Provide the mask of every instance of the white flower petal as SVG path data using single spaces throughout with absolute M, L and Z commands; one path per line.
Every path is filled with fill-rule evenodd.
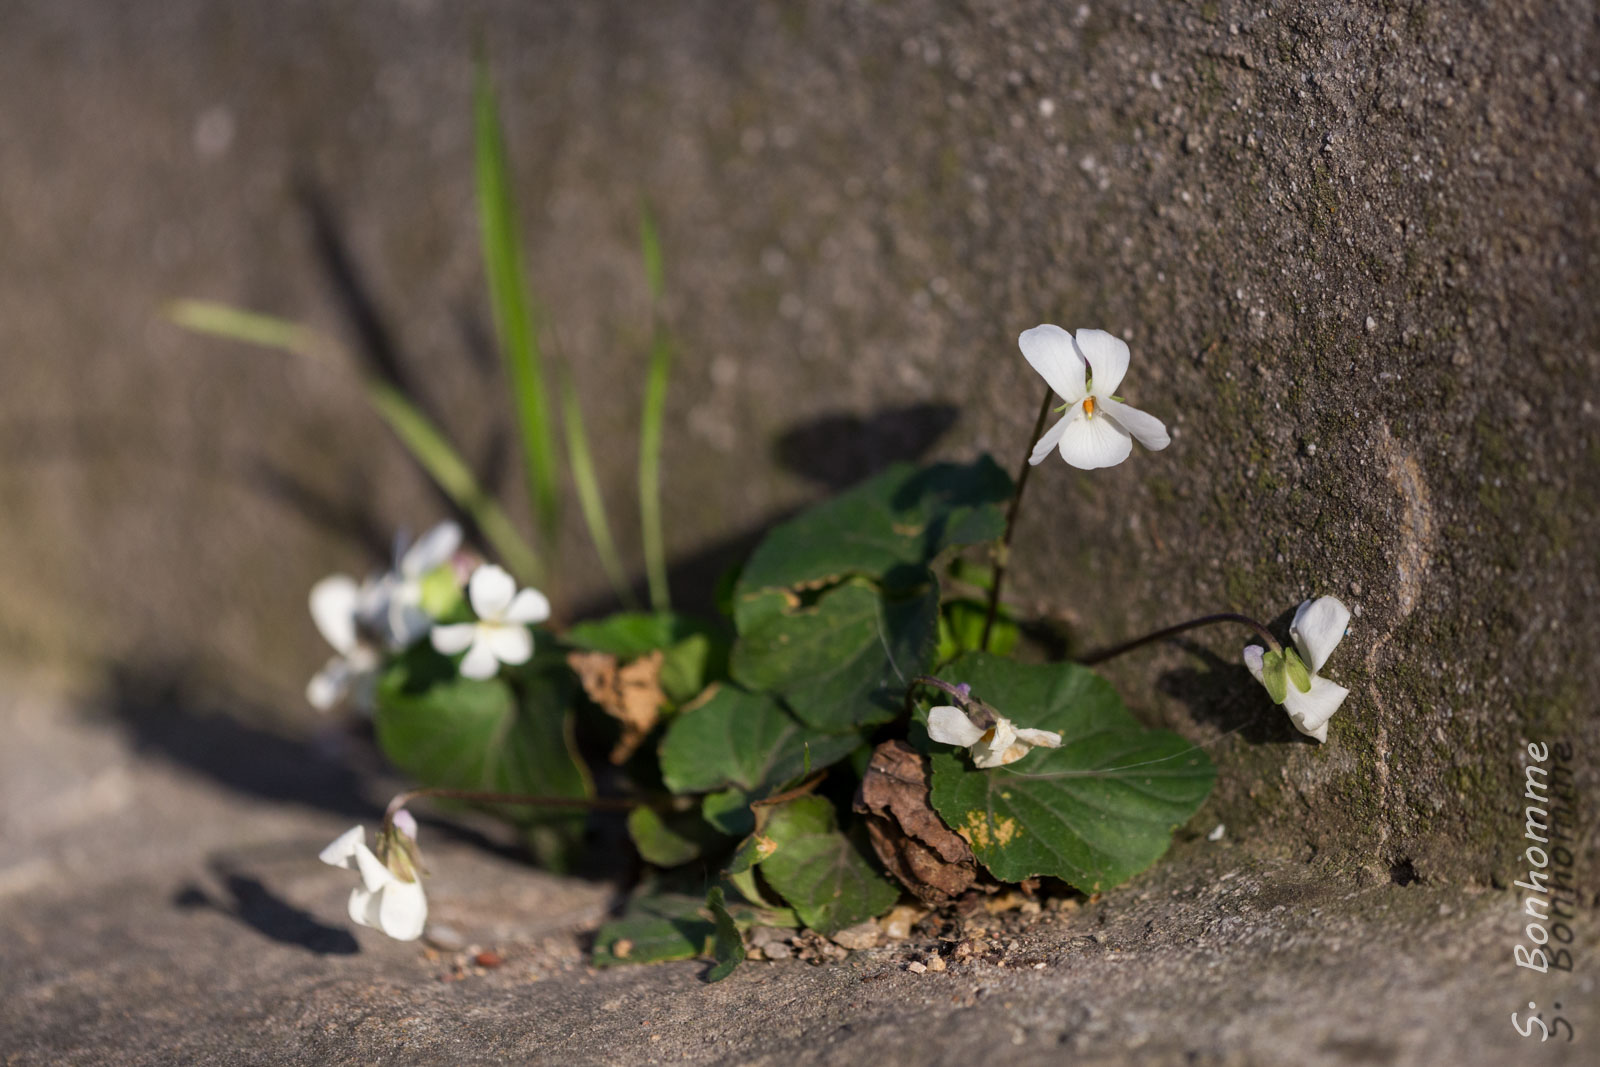
M 1310 692 L 1301 693 L 1294 685 L 1290 684 L 1284 707 L 1297 729 L 1321 742 L 1326 741 L 1328 720 L 1339 708 L 1350 693 L 1347 689 L 1325 678 L 1312 676 Z
M 987 740 L 982 740 L 971 747 L 975 765 L 982 770 L 1004 765 L 1017 759 L 1026 754 L 1027 746 L 1014 753 L 1010 751 L 1016 744 L 1017 738 L 1014 726 L 1007 718 L 1000 717 L 992 730 L 986 732 Z
M 1069 403 L 1075 403 L 1086 395 L 1085 385 L 1086 371 L 1083 359 L 1073 345 L 1071 335 L 1057 325 L 1043 324 L 1023 332 L 1019 337 L 1019 347 L 1029 363 L 1061 398 Z
M 376 892 L 395 880 L 395 877 L 364 842 L 357 842 L 354 851 L 355 865 L 361 876 L 363 884 L 369 892 Z
M 449 561 L 461 543 L 462 533 L 457 523 L 445 521 L 432 528 L 404 553 L 400 560 L 399 571 L 408 578 L 419 578 Z
M 372 892 L 359 885 L 351 893 L 347 906 L 350 919 L 360 925 L 373 928 L 378 927 L 381 892 Z
M 512 665 L 526 663 L 532 654 L 534 645 L 532 634 L 522 625 L 511 624 L 507 625 L 486 625 L 480 628 L 479 642 L 488 647 L 494 657 L 500 662 Z
M 1249 671 L 1258 682 L 1262 682 L 1263 677 L 1265 649 L 1261 646 L 1249 645 L 1243 650 L 1243 661 Z
M 319 859 L 326 864 L 352 870 L 357 869 L 355 857 L 357 848 L 365 839 L 364 827 L 357 825 L 342 834 L 320 852 Z
M 1050 428 L 1044 434 L 1035 445 L 1029 459 L 1030 465 L 1038 465 L 1056 448 L 1069 423 L 1082 415 L 1081 405 L 1076 405 Z
M 459 669 L 461 675 L 469 679 L 482 680 L 493 678 L 498 673 L 499 663 L 487 633 L 480 627 L 466 655 L 462 660 Z
M 341 653 L 349 653 L 357 644 L 357 612 L 361 599 L 360 587 L 353 579 L 345 575 L 334 575 L 320 581 L 313 586 L 309 599 L 310 612 L 317 629 L 332 647 Z
M 936 742 L 966 748 L 976 744 L 986 732 L 976 725 L 958 708 L 951 706 L 940 706 L 930 709 L 928 717 L 928 731 L 930 738 Z
M 1169 433 L 1160 419 L 1143 411 L 1105 397 L 1099 397 L 1096 401 L 1098 411 L 1109 417 L 1151 451 L 1158 451 L 1167 447 L 1171 441 Z
M 1035 729 L 1023 728 L 1016 731 L 1017 741 L 1032 746 L 1055 748 L 1061 747 L 1061 736 L 1058 732 Z
M 313 676 L 307 684 L 306 699 L 316 710 L 324 712 L 330 711 L 344 701 L 351 691 L 353 676 L 350 666 L 343 657 L 334 657 L 327 662 L 323 669 Z
M 482 620 L 500 621 L 516 594 L 516 583 L 510 574 L 497 565 L 484 564 L 474 571 L 469 581 L 469 600 L 473 610 Z
M 1061 455 L 1070 465 L 1082 469 L 1093 469 L 1115 466 L 1127 458 L 1133 448 L 1130 434 L 1107 417 L 1084 417 L 1075 419 L 1066 427 L 1058 446 Z
M 394 649 L 404 649 L 429 634 L 433 627 L 433 618 L 420 606 L 420 589 L 415 600 L 408 596 L 398 596 L 390 603 L 386 618 L 387 626 L 386 640 Z
M 525 589 L 517 594 L 504 613 L 503 619 L 507 622 L 523 624 L 536 624 L 549 619 L 551 611 L 550 604 L 545 595 L 535 589 Z
M 1320 669 L 1345 634 L 1350 618 L 1350 611 L 1335 597 L 1325 596 L 1313 601 L 1307 601 L 1301 604 L 1291 625 L 1291 634 L 1309 671 L 1314 674 Z
M 393 939 L 404 941 L 416 940 L 422 933 L 427 919 L 427 907 L 426 898 L 420 881 L 395 880 L 379 894 L 376 926 Z
M 1103 330 L 1091 329 L 1079 329 L 1076 334 L 1076 340 L 1079 351 L 1089 364 L 1093 391 L 1097 398 L 1110 398 L 1115 394 L 1126 373 L 1130 358 L 1130 352 L 1126 343 Z
M 479 626 L 475 623 L 459 623 L 434 627 L 430 634 L 430 640 L 435 650 L 445 655 L 455 655 L 465 650 L 473 644 Z

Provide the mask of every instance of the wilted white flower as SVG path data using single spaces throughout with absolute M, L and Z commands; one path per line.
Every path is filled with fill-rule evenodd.
M 367 637 L 366 626 L 378 596 L 370 583 L 363 585 L 344 575 L 334 575 L 320 581 L 312 589 L 309 600 L 311 614 L 318 630 L 337 653 L 308 683 L 306 694 L 309 704 L 321 711 L 327 711 L 347 701 L 363 710 L 371 710 L 377 673 L 381 659 L 379 651 Z
M 384 600 L 379 621 L 385 640 L 392 649 L 404 649 L 428 634 L 433 626 L 433 619 L 424 606 L 424 579 L 434 571 L 450 562 L 462 542 L 462 531 L 456 523 L 447 521 L 435 526 L 409 546 L 403 533 L 396 539 L 394 569 L 379 580 L 378 587 Z
M 1007 718 L 997 715 L 995 725 L 986 728 L 973 722 L 965 712 L 955 706 L 938 706 L 929 710 L 928 732 L 931 739 L 937 742 L 971 749 L 975 765 L 982 770 L 1006 765 L 1021 759 L 1035 746 L 1058 748 L 1062 737 L 1056 732 L 1036 729 L 1018 728 Z
M 1300 604 L 1291 626 L 1291 635 L 1297 650 L 1269 653 L 1259 645 L 1246 646 L 1243 655 L 1244 663 L 1258 682 L 1262 683 L 1276 702 L 1282 704 L 1296 728 L 1320 742 L 1327 741 L 1327 722 L 1349 695 L 1347 689 L 1317 674 L 1346 632 L 1351 613 L 1336 597 L 1326 596 Z M 1282 695 L 1273 691 L 1282 687 Z
M 526 662 L 533 653 L 533 637 L 527 626 L 546 620 L 550 614 L 549 602 L 542 593 L 532 589 L 517 591 L 515 580 L 503 568 L 486 563 L 474 571 L 468 584 L 468 600 L 478 619 L 474 622 L 436 626 L 430 635 L 434 648 L 442 654 L 451 655 L 466 651 L 459 668 L 463 677 L 486 680 L 496 674 L 501 663 L 516 665 Z
M 1153 451 L 1163 449 L 1171 442 L 1164 424 L 1156 417 L 1126 405 L 1113 395 L 1123 379 L 1130 359 L 1129 348 L 1123 341 L 1102 330 L 1079 329 L 1075 337 L 1055 325 L 1044 324 L 1021 333 L 1018 344 L 1030 365 L 1044 378 L 1052 390 L 1064 400 L 1065 415 L 1038 440 L 1028 462 L 1037 465 L 1055 448 L 1071 466 L 1086 469 L 1115 466 L 1131 453 L 1131 437 Z
M 352 920 L 361 925 L 378 929 L 396 940 L 409 941 L 419 938 L 426 924 L 427 902 L 420 879 L 415 848 L 415 822 L 408 817 L 409 835 L 400 828 L 399 816 L 380 840 L 379 848 L 385 855 L 382 859 L 366 845 L 364 828 L 358 825 L 343 834 L 323 850 L 319 857 L 324 863 L 358 872 L 361 881 L 349 898 L 348 911 Z

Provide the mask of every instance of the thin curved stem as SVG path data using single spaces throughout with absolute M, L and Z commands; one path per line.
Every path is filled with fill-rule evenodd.
M 1008 510 L 1004 532 L 996 554 L 994 573 L 979 649 L 986 652 L 998 610 L 1003 581 L 1009 561 L 1009 552 L 1024 491 L 1033 466 L 1030 461 L 1033 447 L 1043 433 L 1044 425 L 1052 409 L 1053 391 L 1047 386 L 1032 433 L 1027 442 L 1028 451 L 1024 456 L 1016 481 L 1016 488 Z
M 912 678 L 908 692 L 908 698 L 916 685 L 925 685 L 935 687 L 960 700 L 964 701 L 970 699 L 970 688 L 966 686 L 959 686 L 935 677 L 926 675 L 919 675 Z
M 1278 651 L 1282 647 L 1262 623 L 1248 616 L 1234 613 L 1219 613 L 1201 617 L 1161 629 L 1137 638 L 1108 647 L 1078 658 L 1077 662 L 1086 665 L 1094 665 L 1152 643 L 1171 637 L 1189 630 L 1216 623 L 1229 622 L 1247 626 L 1263 638 L 1271 651 Z

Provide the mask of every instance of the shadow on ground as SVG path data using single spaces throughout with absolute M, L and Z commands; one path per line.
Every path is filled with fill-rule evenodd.
M 275 942 L 302 947 L 319 955 L 354 955 L 360 946 L 348 928 L 325 924 L 306 911 L 291 904 L 255 877 L 214 860 L 211 866 L 227 897 L 215 897 L 197 884 L 187 884 L 174 895 L 172 904 L 181 910 L 210 909 L 235 919 Z

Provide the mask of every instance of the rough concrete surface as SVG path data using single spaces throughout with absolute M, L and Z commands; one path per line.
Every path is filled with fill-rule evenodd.
M 584 963 L 585 936 L 616 901 L 609 885 L 540 875 L 449 824 L 424 823 L 432 922 L 450 927 L 458 943 L 443 953 L 351 926 L 343 912 L 350 876 L 317 863 L 314 853 L 358 817 L 370 820 L 385 787 L 302 750 L 273 751 L 262 738 L 223 732 L 205 737 L 212 762 L 195 762 L 180 736 L 149 734 L 135 747 L 115 715 L 85 719 L 50 701 L 8 699 L 0 723 L 19 742 L 0 751 L 0 1062 L 8 1064 L 590 1063 L 825 1063 L 1480 1064 L 1589 1062 L 1600 1014 L 1593 960 L 1600 932 L 1587 910 L 1577 924 L 1575 973 L 1541 978 L 1506 966 L 1519 926 L 1513 893 L 1417 883 L 1364 882 L 1322 866 L 1262 854 L 1252 841 L 1190 835 L 1158 871 L 1083 907 L 973 920 L 964 932 L 982 947 L 936 974 L 906 969 L 940 950 L 936 933 L 856 953 L 840 964 L 748 963 L 718 986 L 704 983 L 704 962 L 594 971 Z M 1570 1020 L 1578 1041 L 1520 1039 L 1509 1016 L 1531 997 Z M 498 952 L 504 964 L 487 971 L 456 967 L 471 945 Z M 261 754 L 249 775 L 233 769 L 245 748 Z M 202 719 L 169 724 L 188 732 L 211 730 Z
M 638 1005 L 733 1044 L 657 1044 L 708 1059 L 783 1058 L 820 1031 L 819 1058 L 891 1057 L 896 1039 L 930 1062 L 1022 1033 L 1018 1056 L 1149 1057 L 1505 1062 L 1510 1055 L 1512 881 L 1524 872 L 1520 777 L 1528 741 L 1568 741 L 1580 815 L 1573 847 L 1586 909 L 1596 899 L 1600 557 L 1586 537 L 1600 518 L 1600 20 L 1583 0 L 1473 3 L 837 2 L 584 2 L 8 0 L 0 20 L 0 671 L 61 681 L 135 746 L 57 722 L 66 704 L 17 702 L 42 733 L 5 751 L 5 1039 L 33 1059 L 193 1059 L 394 1058 L 457 1059 L 481 1046 L 532 1059 L 548 1046 L 628 1063 L 650 1047 L 641 1027 L 607 1026 L 603 1004 Z M 297 865 L 217 869 L 214 850 L 303 852 L 342 824 L 308 808 L 295 768 L 318 730 L 299 693 L 326 653 L 305 616 L 305 590 L 324 573 L 377 566 L 393 530 L 441 518 L 442 502 L 365 408 L 349 369 L 184 336 L 158 315 L 173 296 L 213 297 L 305 320 L 346 341 L 354 359 L 407 382 L 522 517 L 510 409 L 490 339 L 472 201 L 469 55 L 480 33 L 496 66 L 547 347 L 576 377 L 626 557 L 635 565 L 634 444 L 648 317 L 636 245 L 637 205 L 647 195 L 663 231 L 677 360 L 669 396 L 666 519 L 678 601 L 694 605 L 773 519 L 897 457 L 1021 457 L 1040 386 L 1014 349 L 1016 332 L 1041 321 L 1108 327 L 1133 345 L 1125 395 L 1173 427 L 1172 447 L 1088 476 L 1053 462 L 1036 471 L 1015 546 L 1014 603 L 1087 647 L 1205 612 L 1238 609 L 1282 624 L 1302 597 L 1334 592 L 1359 613 L 1326 672 L 1353 691 L 1323 747 L 1296 739 L 1238 665 L 1242 635 L 1210 630 L 1106 668 L 1136 713 L 1207 746 L 1221 769 L 1217 791 L 1187 834 L 1226 822 L 1229 845 L 1190 841 L 1139 884 L 1038 935 L 1046 970 L 904 975 L 892 951 L 824 970 L 774 964 L 707 989 L 692 966 L 601 975 L 521 964 L 442 986 L 415 950 L 341 937 L 336 886 Z M 532 876 L 464 841 L 450 846 L 438 897 L 484 903 L 468 917 L 517 960 L 567 959 L 608 890 Z M 569 508 L 552 596 L 566 615 L 605 604 L 600 572 Z M 344 821 L 376 810 L 361 774 L 316 780 Z M 238 921 L 254 907 L 322 949 Z M 1076 928 L 1104 918 L 1105 940 L 1085 947 Z

